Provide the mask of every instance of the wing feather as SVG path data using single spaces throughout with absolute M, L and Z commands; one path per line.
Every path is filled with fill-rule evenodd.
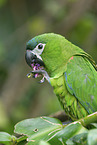
M 67 65 L 67 69 L 64 75 L 65 75 L 65 81 L 68 91 L 78 99 L 78 100 L 87 111 L 89 114 L 93 112 L 97 111 L 97 72 L 93 65 L 91 64 L 87 58 L 80 56 L 74 56 L 68 61 Z

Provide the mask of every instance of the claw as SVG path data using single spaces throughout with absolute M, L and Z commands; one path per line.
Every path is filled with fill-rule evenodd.
M 37 74 L 39 74 L 43 76 L 43 77 L 40 81 L 40 83 L 43 83 L 45 79 L 49 82 L 50 82 L 49 76 L 47 72 L 44 70 L 35 70 L 31 71 L 31 73 L 27 74 L 28 78 L 32 77 L 37 78 Z
M 44 76 L 40 81 L 39 83 L 43 83 L 45 80 Z
M 34 70 L 36 71 L 32 71 L 32 73 L 37 73 L 43 75 L 43 79 L 44 77 L 50 84 L 50 81 L 48 73 L 44 70 Z M 44 82 L 44 79 L 40 80 Z

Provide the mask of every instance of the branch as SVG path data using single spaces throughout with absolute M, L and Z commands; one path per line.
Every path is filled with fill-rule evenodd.
M 65 111 L 59 111 L 53 114 L 49 115 L 49 117 L 53 117 L 58 119 L 63 122 L 68 120 L 69 118 L 70 117 L 66 115 Z

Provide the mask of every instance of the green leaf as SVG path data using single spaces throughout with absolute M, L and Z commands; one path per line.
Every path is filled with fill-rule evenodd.
M 9 145 L 10 143 L 10 145 L 16 142 L 17 140 L 17 138 L 16 137 L 5 132 L 0 132 L 0 143 L 5 143 L 3 144 Z
M 97 145 L 97 129 L 93 129 L 89 131 L 87 139 L 88 141 L 88 145 Z
M 56 136 L 52 136 L 52 138 L 49 138 L 51 139 L 47 141 L 52 145 L 66 145 L 66 142 L 63 141 L 62 138 L 57 138 Z
M 76 135 L 83 133 L 87 133 L 88 132 L 86 128 L 85 128 L 79 123 L 73 122 L 75 123 L 72 123 L 70 124 L 60 131 L 56 133 L 56 136 L 55 134 L 54 139 L 52 136 L 52 140 L 51 138 L 50 143 L 52 143 L 54 142 L 52 141 L 56 139 L 61 141 L 61 143 L 64 142 L 62 143 L 66 143 L 66 141 Z
M 41 141 L 36 143 L 32 143 L 31 141 L 26 144 L 28 145 L 52 145 L 47 142 L 42 140 Z
M 50 139 L 55 133 L 62 129 L 62 124 L 58 119 L 47 117 L 40 117 L 36 118 L 28 119 L 22 121 L 15 125 L 15 133 L 26 135 L 28 137 L 27 140 L 29 142 L 28 145 L 38 144 L 40 140 L 42 140 L 46 141 Z
M 69 138 L 66 142 L 66 145 L 77 145 L 71 140 Z
M 50 144 L 44 141 L 40 141 L 39 145 L 50 145 Z
M 70 139 L 68 139 L 72 141 L 72 143 L 80 145 L 86 145 L 87 143 L 87 134 L 89 133 L 83 133 L 76 135 Z M 67 142 L 66 141 L 66 143 L 67 143 Z
M 97 123 L 92 123 L 90 124 L 94 126 L 93 127 L 97 128 Z

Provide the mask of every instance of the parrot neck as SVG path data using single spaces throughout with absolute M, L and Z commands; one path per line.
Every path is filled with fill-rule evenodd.
M 47 69 L 45 70 L 47 71 L 50 78 L 57 78 L 62 75 L 63 75 L 64 71 L 66 71 L 67 67 L 67 65 L 63 63 L 63 65 L 55 66 L 57 65 L 54 66 L 50 69 L 51 68 Z
M 62 66 L 64 67 L 58 67 L 60 68 L 60 72 L 58 68 L 57 70 L 56 68 L 52 71 L 51 76 L 51 77 L 56 78 L 57 78 L 63 75 L 64 71 L 66 71 L 66 65 Z

